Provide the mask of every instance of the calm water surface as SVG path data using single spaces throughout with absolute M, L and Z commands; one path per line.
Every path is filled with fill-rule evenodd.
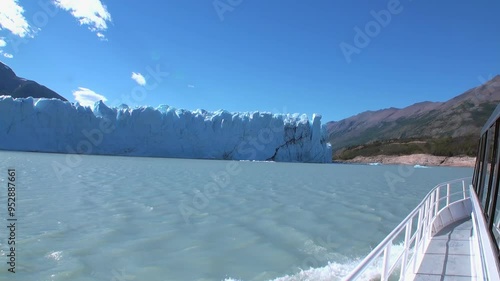
M 5 228 L 0 233 L 0 280 L 108 280 L 113 281 L 154 280 L 335 280 L 354 267 L 355 263 L 380 242 L 421 200 L 434 185 L 447 180 L 471 176 L 473 169 L 438 167 L 424 169 L 407 166 L 382 166 L 223 161 L 97 156 L 8 152 L 0 152 L 1 210 L 2 221 L 7 224 L 7 168 L 15 168 L 17 172 L 16 213 L 16 274 L 9 273 L 6 257 L 9 253 Z

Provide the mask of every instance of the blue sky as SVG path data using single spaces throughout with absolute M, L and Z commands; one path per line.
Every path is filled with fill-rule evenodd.
M 323 122 L 342 119 L 364 111 L 393 107 L 404 107 L 420 101 L 444 101 L 486 81 L 494 75 L 500 74 L 500 1 L 426 1 L 422 0 L 356 1 L 186 0 L 155 1 L 81 0 L 0 0 L 0 60 L 10 66 L 19 76 L 38 81 L 72 101 L 88 104 L 97 99 L 106 99 L 107 104 L 127 103 L 131 106 L 167 104 L 176 108 L 239 111 L 270 111 L 278 113 L 319 113 L 323 115 Z

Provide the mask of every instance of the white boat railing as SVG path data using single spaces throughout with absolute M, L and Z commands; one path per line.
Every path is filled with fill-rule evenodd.
M 471 181 L 471 177 L 467 177 L 446 182 L 437 185 L 425 196 L 423 200 L 392 232 L 375 248 L 368 254 L 362 262 L 342 280 L 356 280 L 362 277 L 363 272 L 369 268 L 372 275 L 374 269 L 380 277 L 380 281 L 384 281 L 395 278 L 403 280 L 410 268 L 414 273 L 417 269 L 417 261 L 422 257 L 430 239 L 431 225 L 438 212 L 453 203 L 468 198 L 468 187 Z M 391 248 L 394 243 L 401 243 L 397 240 L 404 234 L 402 252 L 395 257 L 391 257 Z M 380 261 L 382 257 L 382 266 L 378 265 Z

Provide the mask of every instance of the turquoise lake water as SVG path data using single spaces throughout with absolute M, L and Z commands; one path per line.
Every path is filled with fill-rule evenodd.
M 7 256 L 10 252 L 7 231 L 0 231 L 0 280 L 107 280 L 112 281 L 155 280 L 335 280 L 345 274 L 389 233 L 422 199 L 432 187 L 441 182 L 472 175 L 472 169 L 443 167 L 417 168 L 406 166 L 280 163 L 268 162 L 248 162 L 75 155 L 11 152 L 2 151 L 0 155 L 0 217 L 7 226 L 7 168 L 16 169 L 16 274 L 8 273 Z

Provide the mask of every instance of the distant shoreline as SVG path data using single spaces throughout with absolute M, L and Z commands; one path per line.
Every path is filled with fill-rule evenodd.
M 334 160 L 333 163 L 347 163 L 354 164 L 352 163 L 367 164 L 375 163 L 384 164 L 397 164 L 410 165 L 433 166 L 465 167 L 475 167 L 476 158 L 468 156 L 452 156 L 454 157 L 437 156 L 426 154 L 413 154 L 411 155 L 394 156 L 386 155 L 381 155 L 365 157 L 363 156 L 358 156 L 353 159 L 347 160 Z

